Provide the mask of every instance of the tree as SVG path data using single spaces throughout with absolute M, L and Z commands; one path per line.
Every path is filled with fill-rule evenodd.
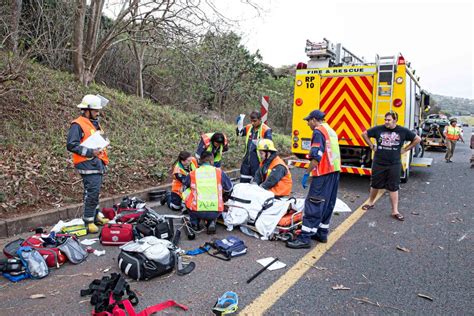
M 86 85 L 93 81 L 102 60 L 109 48 L 119 43 L 130 39 L 130 34 L 137 31 L 142 32 L 141 26 L 148 30 L 149 26 L 172 29 L 181 30 L 188 26 L 192 26 L 197 34 L 199 27 L 212 23 L 202 7 L 203 3 L 186 0 L 122 0 L 120 10 L 113 18 L 107 29 L 101 29 L 102 13 L 104 9 L 105 0 L 95 0 L 91 2 L 90 13 L 86 18 L 86 0 L 76 0 L 74 33 L 73 38 L 73 57 L 74 73 L 81 82 Z M 143 58 L 143 51 L 137 51 L 137 58 Z M 207 1 L 208 6 L 212 1 Z

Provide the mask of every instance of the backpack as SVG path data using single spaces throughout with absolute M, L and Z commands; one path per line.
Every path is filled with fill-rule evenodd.
M 247 247 L 244 242 L 240 238 L 233 236 L 229 236 L 224 239 L 220 240 L 214 240 L 209 243 L 208 244 L 217 251 L 213 253 L 207 251 L 208 254 L 219 259 L 226 261 L 230 261 L 234 257 L 241 256 L 247 253 Z
M 39 252 L 35 249 L 31 247 L 27 246 L 23 246 L 18 249 L 17 254 L 25 268 L 28 275 L 32 278 L 36 279 L 40 279 L 45 277 L 49 275 L 49 270 L 47 264 L 45 260 Z
M 58 268 L 67 261 L 67 258 L 61 251 L 57 246 L 59 244 L 57 238 L 62 239 L 70 237 L 70 235 L 64 234 L 57 234 L 51 233 L 50 235 L 46 236 L 42 234 L 36 234 L 26 239 L 22 244 L 22 246 L 29 246 L 37 250 L 45 260 L 49 268 L 50 267 L 54 267 Z
M 174 231 L 172 219 L 166 220 L 165 217 L 157 213 L 153 210 L 148 208 L 142 214 L 138 220 L 137 224 L 135 228 L 139 236 L 143 237 L 150 236 L 154 236 L 160 239 L 172 240 Z
M 133 279 L 138 280 L 148 280 L 155 277 L 163 275 L 172 271 L 175 265 L 175 253 L 169 250 L 173 248 L 172 242 L 158 239 L 152 235 L 139 240 L 128 243 L 120 247 L 122 250 L 118 257 L 118 263 L 120 270 Z
M 72 237 L 67 238 L 62 244 L 58 246 L 59 250 L 63 252 L 70 262 L 74 264 L 78 264 L 82 262 L 87 258 L 88 254 L 82 247 L 76 238 L 71 236 Z

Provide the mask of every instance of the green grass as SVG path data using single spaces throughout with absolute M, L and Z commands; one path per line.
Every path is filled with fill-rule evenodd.
M 244 149 L 244 138 L 235 136 L 235 126 L 218 119 L 210 119 L 205 115 L 181 112 L 172 107 L 161 105 L 116 91 L 105 86 L 94 84 L 87 88 L 79 85 L 71 74 L 52 70 L 35 64 L 29 65 L 22 82 L 13 83 L 11 88 L 20 89 L 2 96 L 0 103 L 3 117 L 0 144 L 2 154 L 0 167 L 3 175 L 1 185 L 0 218 L 30 211 L 40 211 L 82 201 L 82 184 L 72 165 L 71 156 L 66 149 L 66 139 L 70 122 L 80 114 L 76 106 L 85 94 L 100 94 L 111 100 L 104 112 L 101 123 L 112 144 L 109 150 L 110 164 L 109 171 L 105 179 L 101 197 L 117 194 L 130 194 L 139 189 L 160 184 L 169 180 L 171 165 L 181 150 L 195 152 L 201 133 L 217 131 L 223 132 L 229 137 L 230 148 L 223 158 L 223 169 L 239 168 Z M 290 153 L 290 136 L 274 134 L 275 145 L 283 156 Z

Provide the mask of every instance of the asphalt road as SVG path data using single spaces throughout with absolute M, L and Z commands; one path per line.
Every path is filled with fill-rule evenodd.
M 302 314 L 457 314 L 473 314 L 473 231 L 474 169 L 469 168 L 470 149 L 464 144 L 458 144 L 452 164 L 443 163 L 443 152 L 427 152 L 425 156 L 435 158 L 432 168 L 414 168 L 408 183 L 402 186 L 400 193 L 400 211 L 407 217 L 403 223 L 390 218 L 389 196 L 385 195 L 376 203 L 376 208 L 365 213 L 317 262 L 282 295 L 275 298 L 275 304 L 267 306 L 266 315 Z M 172 299 L 189 307 L 189 314 L 212 315 L 211 309 L 218 297 L 228 290 L 239 294 L 239 311 L 250 305 L 264 292 L 295 265 L 301 265 L 300 258 L 322 245 L 315 245 L 311 250 L 290 250 L 280 241 L 263 241 L 246 236 L 237 231 L 230 233 L 219 225 L 217 238 L 235 234 L 245 240 L 249 248 L 247 255 L 224 262 L 203 254 L 193 258 L 197 269 L 187 276 L 169 275 L 148 281 L 130 281 L 131 286 L 139 295 L 138 310 L 165 300 Z M 116 262 L 118 248 L 93 245 L 98 249 L 106 249 L 106 255 L 101 257 L 90 256 L 87 261 L 79 265 L 66 264 L 42 280 L 26 280 L 14 285 L 5 279 L 0 279 L 0 315 L 90 315 L 92 307 L 87 298 L 80 297 L 79 291 L 86 288 L 92 280 L 118 270 Z M 369 179 L 365 177 L 344 174 L 341 178 L 339 197 L 355 211 L 368 197 Z M 271 256 L 278 258 L 288 266 L 280 270 L 266 271 L 249 284 L 245 281 L 262 267 L 255 260 Z M 184 249 L 194 249 L 210 239 L 204 232 L 193 241 L 189 241 L 183 236 L 180 246 Z M 301 170 L 293 169 L 295 195 L 302 197 L 307 193 L 300 187 Z M 342 213 L 333 217 L 331 229 L 335 228 L 346 220 L 351 214 Z M 32 294 L 45 294 L 44 299 L 30 299 Z M 347 290 L 333 290 L 336 285 L 343 285 Z M 469 140 L 471 130 L 465 130 L 465 139 Z M 8 242 L 11 238 L 0 240 L 1 247 Z M 181 313 L 171 308 L 167 313 Z M 419 295 L 429 296 L 432 301 Z M 156 208 L 165 213 L 165 208 Z

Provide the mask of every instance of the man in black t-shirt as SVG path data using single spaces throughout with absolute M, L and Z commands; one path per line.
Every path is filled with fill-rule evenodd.
M 400 182 L 401 168 L 401 155 L 408 152 L 420 142 L 421 138 L 407 128 L 397 125 L 398 114 L 394 112 L 389 112 L 385 114 L 385 121 L 384 125 L 376 126 L 362 133 L 362 137 L 374 152 L 374 158 L 372 166 L 371 186 L 369 200 L 367 204 L 362 207 L 365 210 L 374 208 L 374 202 L 380 188 L 385 189 L 389 191 L 392 208 L 391 214 L 396 220 L 404 221 L 404 216 L 398 212 L 398 191 Z M 405 141 L 411 141 L 410 144 L 403 148 Z M 375 138 L 376 146 L 371 142 L 370 138 Z

